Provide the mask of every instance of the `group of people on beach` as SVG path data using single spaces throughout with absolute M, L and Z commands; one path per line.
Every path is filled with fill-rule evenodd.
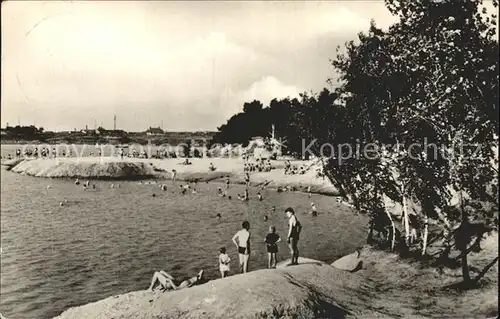
M 287 175 L 295 175 L 297 174 L 302 175 L 306 173 L 307 169 L 303 166 L 298 167 L 297 165 L 292 165 L 290 161 L 288 160 L 285 161 L 285 165 L 284 174 Z
M 175 278 L 163 270 L 154 272 L 148 291 L 153 291 L 158 285 L 161 291 L 173 290 L 177 290 L 190 287 L 205 282 L 204 274 L 204 270 L 200 270 L 198 274 L 192 277 L 183 279 L 176 282 Z M 232 240 L 238 252 L 239 262 L 239 273 L 247 273 L 249 268 L 249 261 L 251 252 L 250 241 L 251 236 L 250 229 L 250 222 L 244 221 L 240 230 L 233 236 Z M 288 220 L 288 228 L 287 241 L 290 250 L 291 260 L 289 266 L 298 264 L 299 253 L 298 244 L 302 227 L 296 216 L 293 208 L 289 207 L 284 211 Z M 277 262 L 278 245 L 281 241 L 280 237 L 276 232 L 275 226 L 270 226 L 269 231 L 264 240 L 266 246 L 268 258 L 268 268 L 272 269 L 276 268 Z M 229 277 L 231 259 L 228 255 L 225 247 L 221 247 L 219 251 L 218 261 L 221 278 Z
M 266 159 L 261 159 L 257 158 L 255 163 L 251 163 L 247 161 L 249 160 L 245 160 L 244 167 L 244 172 L 270 172 L 273 168 L 272 164 L 270 159 L 264 160 Z
M 248 267 L 251 248 L 250 250 L 250 225 L 248 221 L 244 221 L 242 224 L 242 228 L 233 236 L 232 240 L 237 248 L 239 257 L 239 263 L 240 273 L 244 273 L 248 272 Z M 286 217 L 288 218 L 288 229 L 287 242 L 289 246 L 291 257 L 291 261 L 290 265 L 294 265 L 298 264 L 298 259 L 299 255 L 298 244 L 300 234 L 302 227 L 296 216 L 294 209 L 290 207 L 285 210 Z M 275 226 L 270 226 L 269 231 L 264 240 L 267 249 L 268 257 L 268 269 L 276 268 L 278 248 L 278 243 L 281 242 L 281 238 L 276 232 Z M 219 256 L 221 276 L 222 278 L 226 277 L 229 271 L 229 262 L 230 260 L 226 253 L 226 249 L 224 246 L 220 251 L 221 255 Z
M 58 154 L 56 148 L 53 148 L 52 151 L 47 147 L 42 147 L 40 148 L 36 147 L 32 149 L 27 148 L 22 151 L 20 150 L 22 149 L 16 149 L 15 152 L 15 158 L 25 158 L 32 157 L 51 158 L 55 158 L 59 155 L 63 156 L 64 157 L 71 157 L 72 155 L 72 150 L 70 149 L 69 148 L 67 153 L 63 150 Z M 11 160 L 13 155 L 9 154 L 8 153 L 7 158 L 7 159 Z

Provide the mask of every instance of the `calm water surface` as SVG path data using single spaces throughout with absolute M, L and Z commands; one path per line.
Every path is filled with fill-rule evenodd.
M 264 199 L 261 203 L 255 199 L 245 202 L 235 200 L 236 193 L 243 192 L 243 187 L 231 186 L 232 200 L 215 197 L 217 183 L 198 185 L 199 194 L 180 195 L 178 188 L 170 185 L 167 192 L 161 191 L 157 185 L 140 185 L 136 182 L 120 182 L 120 188 L 110 188 L 112 182 L 96 182 L 97 189 L 84 190 L 68 180 L 57 180 L 29 177 L 1 170 L 1 279 L 0 312 L 10 318 L 50 318 L 70 307 L 95 301 L 112 295 L 148 288 L 153 271 L 163 269 L 176 277 L 191 276 L 204 268 L 209 279 L 219 276 L 217 260 L 218 249 L 225 245 L 232 260 L 232 274 L 237 270 L 237 251 L 230 240 L 245 219 L 250 220 L 253 250 L 250 263 L 250 271 L 266 267 L 267 259 L 263 240 L 270 225 L 276 225 L 278 234 L 286 237 L 286 222 L 283 209 L 290 205 L 295 208 L 303 227 L 299 248 L 303 256 L 330 262 L 362 244 L 365 237 L 364 221 L 335 202 L 334 198 L 293 193 L 279 193 L 269 190 L 263 192 Z M 320 213 L 316 218 L 306 214 L 311 201 L 315 202 Z M 288 257 L 287 246 L 282 244 L 277 258 Z M 215 220 L 216 213 L 222 213 L 221 221 Z M 270 213 L 273 205 L 277 208 L 276 214 Z M 269 220 L 265 223 L 263 215 L 268 215 Z M 66 200 L 67 204 L 61 207 L 59 203 Z

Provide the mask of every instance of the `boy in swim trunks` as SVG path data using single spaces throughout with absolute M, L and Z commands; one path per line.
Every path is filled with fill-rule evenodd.
M 235 234 L 232 239 L 233 242 L 237 247 L 239 255 L 239 259 L 240 273 L 246 273 L 248 270 L 248 266 L 250 251 L 250 235 L 249 228 L 250 230 L 250 225 L 248 221 L 244 221 L 242 224 L 242 229 Z
M 276 266 L 277 260 L 276 255 L 278 251 L 278 247 L 277 245 L 281 240 L 281 239 L 277 233 L 276 235 L 276 230 L 275 226 L 270 226 L 269 228 L 269 232 L 266 236 L 265 241 L 267 247 L 268 257 L 268 267 L 269 269 L 276 268 Z

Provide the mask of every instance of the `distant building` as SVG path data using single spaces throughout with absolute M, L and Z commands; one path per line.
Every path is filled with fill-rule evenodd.
M 155 127 L 157 128 L 150 127 L 149 129 L 145 131 L 147 135 L 163 135 L 164 133 L 164 131 L 159 127 Z
M 97 134 L 102 136 L 113 137 L 122 137 L 127 135 L 127 133 L 123 130 L 108 130 L 101 127 L 99 127 L 96 131 Z

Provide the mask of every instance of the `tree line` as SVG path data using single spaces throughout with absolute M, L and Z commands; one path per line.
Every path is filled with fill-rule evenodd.
M 286 150 L 295 156 L 302 153 L 305 141 L 316 141 L 308 150 L 323 161 L 323 172 L 339 191 L 342 198 L 358 210 L 386 220 L 390 231 L 388 246 L 393 251 L 398 243 L 406 252 L 411 247 L 410 215 L 415 214 L 423 221 L 423 237 L 418 249 L 424 257 L 428 246 L 428 229 L 430 222 L 440 230 L 443 241 L 442 257 L 447 259 L 452 249 L 458 250 L 464 282 L 468 284 L 475 281 L 469 274 L 467 255 L 479 242 L 484 233 L 498 229 L 498 62 L 497 15 L 486 12 L 480 0 L 385 0 L 386 8 L 400 20 L 383 31 L 372 21 L 367 32 L 359 33 L 357 39 L 346 43 L 344 50 L 338 49 L 331 63 L 339 75 L 339 86 L 331 91 L 326 88 L 318 93 L 304 93 L 297 99 L 275 99 L 265 108 L 258 100 L 244 104 L 243 112 L 235 115 L 219 128 L 215 138 L 220 143 L 246 143 L 252 135 L 269 136 L 271 123 L 276 126 L 276 135 L 287 140 Z M 395 215 L 387 206 L 388 201 L 398 203 L 402 209 L 401 238 L 397 237 Z M 352 150 L 377 145 L 377 156 L 352 156 Z M 327 157 L 324 145 L 345 146 Z M 499 3 L 495 0 L 493 4 L 496 9 Z

